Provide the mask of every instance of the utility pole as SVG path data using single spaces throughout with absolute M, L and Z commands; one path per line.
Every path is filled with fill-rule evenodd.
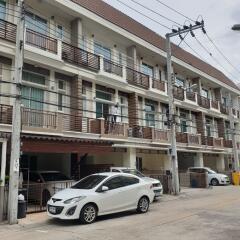
M 184 38 L 180 35 L 184 33 L 190 32 L 193 37 L 195 36 L 193 32 L 193 31 L 197 29 L 202 28 L 203 32 L 205 32 L 204 27 L 204 21 L 200 22 L 196 21 L 196 25 L 192 25 L 188 26 L 184 25 L 182 29 L 181 28 L 175 29 L 172 30 L 172 33 L 167 33 L 166 36 L 166 41 L 167 63 L 167 77 L 168 85 L 169 107 L 169 113 L 168 120 L 170 127 L 171 145 L 171 149 L 169 150 L 171 159 L 172 169 L 172 178 L 173 194 L 178 196 L 179 192 L 179 187 L 178 166 L 177 150 L 176 141 L 176 129 L 175 108 L 173 92 L 173 85 L 175 81 L 175 77 L 172 70 L 172 65 L 171 56 L 172 58 L 171 49 L 171 37 L 178 36 L 182 39 Z
M 11 148 L 10 167 L 9 189 L 8 210 L 8 218 L 9 224 L 16 224 L 17 222 L 18 195 L 19 177 L 19 169 L 20 147 L 20 143 L 21 121 L 21 95 L 22 73 L 23 62 L 24 42 L 24 35 L 25 31 L 24 26 L 24 0 L 18 0 L 19 11 L 15 13 L 17 13 L 17 17 L 18 21 L 17 23 L 16 44 L 15 60 L 14 81 L 14 94 L 17 96 L 14 100 L 13 108 L 12 125 Z

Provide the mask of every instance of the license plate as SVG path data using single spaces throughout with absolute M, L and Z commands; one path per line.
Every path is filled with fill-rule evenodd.
M 49 212 L 55 214 L 56 212 L 56 208 L 51 206 L 49 208 Z

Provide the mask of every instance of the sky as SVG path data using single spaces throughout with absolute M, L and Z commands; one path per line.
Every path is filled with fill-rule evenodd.
M 159 0 L 178 11 L 194 20 L 201 16 L 205 23 L 205 27 L 208 34 L 215 44 L 223 53 L 228 59 L 234 67 L 230 65 L 214 47 L 200 29 L 195 32 L 197 38 L 212 55 L 212 57 L 198 44 L 195 38 L 192 38 L 189 33 L 185 39 L 186 41 L 201 57 L 201 58 L 220 70 L 231 79 L 235 82 L 240 84 L 240 32 L 231 30 L 231 27 L 235 24 L 240 23 L 240 0 L 203 0 L 199 1 L 193 0 Z M 103 0 L 107 3 L 118 9 L 159 34 L 164 37 L 169 30 L 129 8 L 121 3 L 122 2 L 128 5 L 170 28 L 175 24 L 165 19 L 143 7 L 129 0 Z M 133 0 L 180 24 L 184 24 L 187 19 L 173 11 L 162 5 L 156 0 Z M 186 50 L 196 55 L 183 41 L 180 46 Z M 178 37 L 170 40 L 178 44 L 180 41 Z

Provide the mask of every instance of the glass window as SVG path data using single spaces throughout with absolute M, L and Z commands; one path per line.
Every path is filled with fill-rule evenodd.
M 77 183 L 70 188 L 77 189 L 91 189 L 95 187 L 107 177 L 108 176 L 102 175 L 92 175 L 88 176 L 84 178 Z
M 110 101 L 112 100 L 112 94 L 100 91 L 97 90 L 96 93 L 96 98 L 97 98 Z
M 180 114 L 180 124 L 181 132 L 184 133 L 188 131 L 187 126 L 187 114 L 182 112 Z
M 110 60 L 111 60 L 111 50 L 108 48 L 104 47 L 97 43 L 94 43 L 94 53 L 98 55 L 102 55 L 105 59 Z
M 38 173 L 30 172 L 29 174 L 29 181 L 34 182 L 38 182 L 38 183 L 42 182 L 40 177 Z M 23 180 L 28 180 L 27 178 Z
M 56 34 L 58 38 L 62 40 L 63 38 L 64 32 L 63 31 L 63 27 L 61 25 L 57 25 L 56 32 L 58 34 Z
M 123 173 L 127 173 L 135 175 L 141 178 L 145 177 L 142 173 L 135 169 L 123 169 L 122 171 Z
M 226 97 L 222 97 L 222 102 L 225 107 L 227 106 L 227 98 Z
M 122 177 L 113 177 L 113 178 L 104 183 L 103 185 L 108 187 L 110 191 L 111 190 L 116 189 L 124 186 L 124 181 L 123 183 Z
M 37 74 L 24 71 L 23 70 L 23 75 L 22 77 L 24 81 L 26 81 L 42 85 L 45 85 L 45 76 L 44 76 Z
M 110 115 L 109 114 L 110 105 L 105 103 L 97 102 L 96 103 L 96 118 L 103 118 L 108 119 Z
M 175 85 L 178 87 L 184 87 L 184 80 L 177 77 L 176 76 Z
M 208 137 L 211 137 L 212 135 L 212 120 L 210 119 L 206 119 L 206 133 Z
M 63 90 L 65 90 L 66 89 L 66 85 L 64 81 L 59 80 L 58 83 L 58 89 Z
M 70 178 L 59 172 L 43 172 L 45 173 L 40 173 L 42 177 L 45 182 L 54 181 L 63 181 L 70 180 Z
M 134 177 L 122 177 L 122 179 L 124 186 L 128 186 L 132 185 L 137 184 L 139 183 L 139 179 L 138 179 Z
M 6 2 L 2 0 L 0 0 L 0 19 L 5 20 L 6 20 Z
M 142 63 L 142 71 L 143 73 L 152 77 L 153 77 L 154 73 L 153 75 L 153 67 L 145 63 Z
M 206 98 L 210 97 L 209 96 L 209 93 L 207 89 L 202 89 L 201 91 L 201 95 Z
M 27 28 L 36 32 L 38 32 L 42 34 L 47 35 L 48 29 L 48 27 L 47 20 L 44 19 L 30 12 L 26 12 L 25 19 Z
M 155 126 L 155 105 L 153 104 L 147 103 L 145 104 L 146 118 L 146 126 L 153 127 Z

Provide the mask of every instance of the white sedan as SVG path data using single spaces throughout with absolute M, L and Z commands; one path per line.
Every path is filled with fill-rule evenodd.
M 154 197 L 153 187 L 151 183 L 147 182 L 136 176 L 130 174 L 109 172 L 107 173 L 94 174 L 86 177 L 78 182 L 70 188 L 61 191 L 57 193 L 48 201 L 47 210 L 48 215 L 54 218 L 65 219 L 79 219 L 83 223 L 90 223 L 94 222 L 97 216 L 132 210 L 136 210 L 140 213 L 146 213 L 149 208 L 149 204 L 153 201 Z

